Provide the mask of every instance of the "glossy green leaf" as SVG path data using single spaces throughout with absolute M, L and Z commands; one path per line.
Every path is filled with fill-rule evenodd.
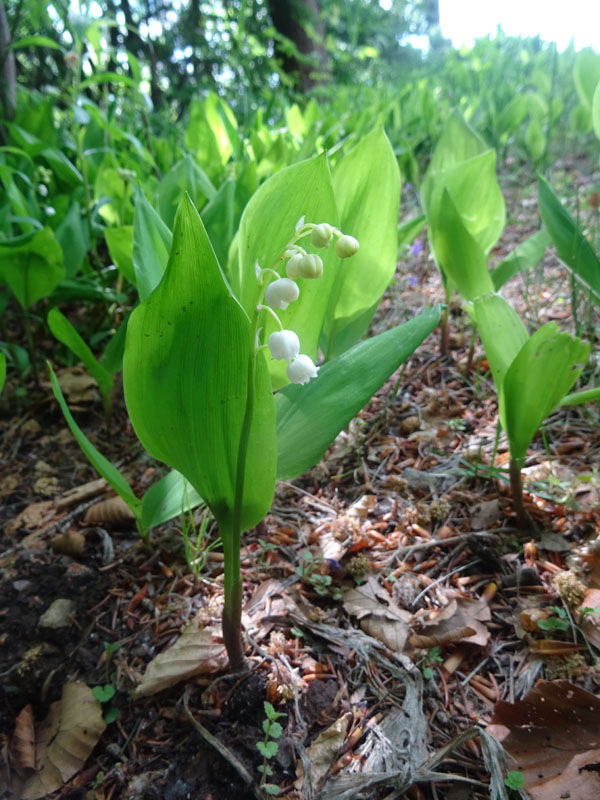
M 497 294 L 492 293 L 475 299 L 473 305 L 474 313 L 481 339 L 492 373 L 498 394 L 501 393 L 506 372 L 528 338 L 528 333 L 522 321 L 515 310 L 504 298 Z
M 332 300 L 333 307 L 326 318 L 324 335 L 322 343 L 326 359 L 334 358 L 365 334 L 374 312 L 395 271 L 397 258 L 397 226 L 400 198 L 400 175 L 393 151 L 383 129 L 377 128 L 361 140 L 357 146 L 337 163 L 333 176 L 333 185 L 341 231 L 353 236 L 361 243 L 358 253 L 340 264 L 337 271 Z
M 276 394 L 278 454 L 277 479 L 293 479 L 318 462 L 337 435 L 399 366 L 408 358 L 439 322 L 441 307 L 435 306 L 406 323 L 384 333 L 361 342 L 335 359 L 321 366 L 318 377 L 305 386 L 289 385 Z
M 500 402 L 503 407 L 501 414 L 509 442 L 511 457 L 516 460 L 522 460 L 540 424 L 561 402 L 581 373 L 581 365 L 587 358 L 590 346 L 567 333 L 561 333 L 555 322 L 550 322 L 534 333 L 523 346 L 505 374 Z
M 62 249 L 50 227 L 36 233 L 21 245 L 5 245 L 0 242 L 0 274 L 15 296 L 23 309 L 27 309 L 37 301 L 51 294 L 65 274 Z
M 159 284 L 166 268 L 172 243 L 172 234 L 159 215 L 152 207 L 141 190 L 137 190 L 135 197 L 134 224 L 133 229 L 133 262 L 138 293 L 141 300 L 145 300 Z
M 63 395 L 58 381 L 50 363 L 48 362 L 52 386 L 54 395 L 60 406 L 68 426 L 86 457 L 100 475 L 126 503 L 138 521 L 141 533 L 145 530 L 141 524 L 141 502 L 134 494 L 127 481 L 117 468 L 95 448 L 74 420 Z
M 63 250 L 66 278 L 72 278 L 80 272 L 89 248 L 89 236 L 87 228 L 81 215 L 81 207 L 77 201 L 73 201 L 55 232 L 56 238 Z
M 596 303 L 600 303 L 600 262 L 590 244 L 568 212 L 564 208 L 545 179 L 539 177 L 538 200 L 540 215 L 557 249 L 559 257 L 592 291 Z
M 600 402 L 600 387 L 596 387 L 592 388 L 586 389 L 565 396 L 558 405 L 563 406 L 579 405 L 588 402 L 593 402 L 597 401 Z
M 513 133 L 522 123 L 527 113 L 527 100 L 524 95 L 518 94 L 507 103 L 502 110 L 498 118 L 497 128 L 500 135 Z
M 438 262 L 445 275 L 455 284 L 461 295 L 469 302 L 494 290 L 484 251 L 466 228 L 449 192 L 445 188 L 435 216 L 431 221 L 431 238 Z
M 543 257 L 547 247 L 551 244 L 552 240 L 546 228 L 542 228 L 517 246 L 491 273 L 494 289 L 498 291 L 515 275 L 522 271 L 536 267 Z
M 525 134 L 525 143 L 529 154 L 534 162 L 538 162 L 544 155 L 546 146 L 546 137 L 538 119 L 532 119 Z
M 600 79 L 597 85 L 593 96 L 592 107 L 592 119 L 593 129 L 595 134 L 598 139 L 600 139 Z
M 40 47 L 58 50 L 62 50 L 60 44 L 48 37 L 36 35 L 22 37 L 8 46 L 8 48 L 13 50 L 22 49 L 33 47 Z
M 249 319 L 227 286 L 198 213 L 189 199 L 184 200 L 176 217 L 172 250 L 164 277 L 156 289 L 133 312 L 128 323 L 123 372 L 125 396 L 132 423 L 141 442 L 152 455 L 181 472 L 211 508 L 222 529 L 231 532 L 236 486 L 238 454 L 247 400 L 250 354 L 254 354 L 254 343 Z M 276 454 L 274 404 L 264 356 L 261 351 L 256 358 L 255 388 L 245 473 L 242 509 L 242 526 L 245 530 L 260 521 L 270 506 L 274 489 Z
M 6 357 L 4 352 L 0 351 L 0 393 L 2 392 L 6 379 L 6 371 L 7 373 L 6 364 Z
M 104 232 L 107 245 L 111 259 L 121 273 L 132 285 L 136 286 L 136 276 L 133 261 L 133 226 L 127 225 L 111 228 L 106 228 Z
M 142 520 L 146 528 L 150 529 L 181 515 L 187 511 L 196 507 L 204 502 L 191 485 L 177 470 L 172 470 L 147 489 L 142 500 L 141 509 Z
M 190 196 L 195 204 L 200 207 L 215 196 L 217 190 L 209 178 L 190 155 L 186 155 L 183 159 L 173 166 L 162 179 L 158 191 L 158 205 L 160 214 L 167 227 L 172 228 L 177 209 L 186 194 Z
M 303 215 L 306 222 L 338 224 L 336 208 L 326 156 L 322 155 L 281 170 L 262 184 L 250 200 L 242 216 L 238 244 L 238 264 L 230 275 L 233 290 L 248 313 L 252 314 L 258 301 L 259 289 L 255 274 L 255 262 L 263 268 L 272 267 L 285 274 L 283 263 L 277 260 L 294 234 L 297 222 Z M 315 360 L 317 356 L 319 341 L 337 271 L 346 267 L 335 254 L 334 247 L 318 251 L 324 262 L 324 274 L 317 280 L 298 279 L 300 298 L 278 314 L 284 327 L 295 331 L 299 338 L 302 352 Z M 287 384 L 286 362 L 269 360 L 269 368 L 275 390 Z M 265 320 L 261 341 L 265 341 L 275 327 L 274 321 Z M 303 239 L 299 244 L 305 244 L 310 239 Z M 308 250 L 315 250 L 308 244 Z
M 597 85 L 600 80 L 600 54 L 596 53 L 592 48 L 584 48 L 577 53 L 575 59 L 573 76 L 577 92 L 582 103 L 591 112 L 594 93 Z
M 129 316 L 128 313 L 113 333 L 106 346 L 99 363 L 112 375 L 122 370 L 122 366 L 126 333 Z
M 504 200 L 495 176 L 495 152 L 489 149 L 485 143 L 467 124 L 458 112 L 454 112 L 447 122 L 442 135 L 436 147 L 421 187 L 421 197 L 424 210 L 430 224 L 437 218 L 444 191 L 448 190 L 465 227 L 487 254 L 499 238 L 505 223 L 505 207 Z
M 55 307 L 50 310 L 47 319 L 48 325 L 54 337 L 72 351 L 80 360 L 97 383 L 103 398 L 106 411 L 110 404 L 110 394 L 113 388 L 113 377 L 96 359 L 89 347 L 66 317 Z

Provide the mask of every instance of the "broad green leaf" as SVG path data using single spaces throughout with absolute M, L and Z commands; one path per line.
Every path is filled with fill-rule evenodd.
M 454 110 L 445 125 L 441 136 L 434 150 L 421 190 L 423 200 L 426 208 L 429 204 L 428 199 L 432 186 L 439 182 L 447 172 L 487 151 L 488 147 L 483 139 L 469 126 L 460 112 Z
M 500 113 L 497 125 L 499 135 L 513 133 L 522 123 L 527 113 L 527 100 L 525 96 L 521 94 L 516 94 L 504 107 Z
M 116 330 L 112 335 L 107 344 L 100 360 L 100 364 L 112 375 L 122 370 L 122 366 L 127 326 L 129 318 L 129 313 L 121 322 Z
M 272 267 L 285 275 L 284 264 L 277 260 L 294 235 L 297 222 L 303 215 L 306 222 L 326 222 L 338 227 L 337 213 L 326 156 L 322 154 L 311 159 L 281 170 L 262 184 L 250 200 L 242 216 L 238 244 L 238 265 L 230 276 L 233 290 L 248 314 L 253 314 L 258 300 L 259 288 L 255 275 L 255 262 L 263 268 Z M 346 267 L 335 254 L 334 247 L 325 250 L 318 251 L 324 262 L 324 274 L 317 280 L 298 279 L 300 298 L 278 314 L 284 328 L 293 330 L 300 338 L 301 352 L 316 360 L 320 336 L 337 272 Z M 269 360 L 269 369 L 275 389 L 287 384 L 285 362 Z M 274 321 L 265 320 L 261 341 L 265 341 L 275 327 Z M 313 251 L 308 238 L 300 241 L 301 245 L 308 243 L 308 250 Z
M 110 408 L 110 394 L 113 388 L 113 377 L 96 359 L 89 347 L 66 317 L 55 307 L 50 310 L 47 319 L 48 325 L 54 337 L 72 351 L 82 362 L 90 374 L 97 382 L 104 401 L 105 411 Z
M 172 470 L 148 489 L 144 495 L 141 505 L 141 512 L 142 520 L 146 528 L 150 529 L 174 518 L 199 505 L 204 502 L 191 485 L 178 471 Z
M 173 166 L 162 179 L 158 191 L 158 205 L 160 214 L 167 227 L 172 228 L 177 209 L 186 194 L 190 196 L 195 205 L 199 207 L 212 199 L 216 193 L 216 189 L 210 179 L 190 155 L 186 155 L 183 159 Z
M 135 197 L 134 224 L 133 229 L 133 261 L 138 292 L 140 300 L 144 300 L 159 284 L 165 271 L 172 243 L 172 234 L 159 215 L 152 207 L 141 190 L 137 189 Z
M 107 71 L 105 72 L 97 73 L 82 81 L 80 85 L 80 89 L 83 90 L 93 85 L 103 83 L 120 84 L 135 89 L 139 88 L 135 80 L 123 74 L 112 71 Z
M 128 225 L 112 228 L 106 228 L 104 232 L 107 246 L 109 251 L 110 257 L 121 273 L 132 285 L 136 286 L 136 276 L 133 261 L 133 226 Z
M 473 306 L 474 313 L 481 339 L 492 373 L 498 394 L 501 394 L 506 372 L 529 337 L 525 326 L 512 306 L 498 294 L 492 293 L 475 299 Z
M 586 361 L 590 346 L 567 333 L 560 333 L 557 324 L 551 321 L 534 333 L 526 342 L 506 372 L 500 402 L 503 407 L 503 422 L 509 442 L 511 457 L 516 460 L 522 460 L 540 424 L 560 403 L 581 374 L 581 367 L 576 366 Z
M 594 93 L 597 85 L 600 80 L 600 54 L 596 53 L 592 48 L 584 48 L 577 53 L 575 59 L 573 76 L 577 92 L 582 103 L 591 112 Z
M 6 377 L 6 357 L 4 352 L 0 351 L 0 394 L 2 391 L 5 383 Z
M 144 531 L 143 525 L 140 526 L 141 502 L 135 495 L 123 475 L 95 448 L 76 423 L 70 411 L 63 395 L 58 381 L 50 363 L 48 363 L 54 396 L 58 402 L 68 425 L 83 452 L 95 469 L 107 482 L 120 497 L 124 500 L 135 516 L 140 527 L 140 533 Z
M 560 258 L 593 292 L 595 302 L 600 304 L 600 261 L 588 241 L 583 235 L 575 222 L 562 205 L 545 179 L 539 177 L 538 200 L 540 215 L 556 247 Z
M 377 336 L 365 340 L 321 367 L 317 378 L 305 386 L 289 385 L 276 394 L 278 455 L 277 479 L 294 479 L 318 462 L 337 435 L 399 366 L 408 358 L 439 322 L 440 306 L 428 310 L 406 323 Z
M 495 152 L 489 149 L 485 143 L 467 124 L 460 114 L 455 111 L 448 120 L 435 150 L 421 187 L 421 198 L 424 210 L 430 224 L 437 218 L 444 191 L 448 190 L 465 227 L 487 254 L 499 237 L 505 223 L 505 205 L 495 174 Z
M 156 289 L 132 313 L 128 324 L 123 371 L 125 396 L 132 424 L 143 445 L 154 456 L 182 473 L 211 508 L 223 531 L 231 533 L 236 487 L 238 453 L 247 400 L 250 355 L 255 353 L 250 321 L 227 286 L 197 211 L 187 197 L 179 209 L 175 222 L 172 250 L 164 277 Z M 270 506 L 274 488 L 276 457 L 274 404 L 264 356 L 260 351 L 256 357 L 255 387 L 245 473 L 242 509 L 242 528 L 248 529 L 260 521 Z
M 87 228 L 82 218 L 80 204 L 74 200 L 54 233 L 63 250 L 66 278 L 72 278 L 78 274 L 82 267 L 87 252 L 89 248 L 89 237 Z
M 332 304 L 325 322 L 323 345 L 326 359 L 332 358 L 344 351 L 365 333 L 374 312 L 395 271 L 397 258 L 397 226 L 400 197 L 400 176 L 395 156 L 386 135 L 381 128 L 377 128 L 366 137 L 336 165 L 333 176 L 333 186 L 342 232 L 353 236 L 361 243 L 358 253 L 340 264 L 333 289 Z M 352 328 L 351 338 L 347 334 L 347 328 Z
M 546 249 L 553 242 L 546 228 L 542 228 L 517 246 L 491 273 L 494 289 L 498 291 L 515 275 L 520 272 L 537 266 L 543 257 Z
M 33 35 L 31 36 L 26 36 L 19 39 L 8 46 L 8 49 L 14 50 L 32 47 L 43 47 L 58 50 L 62 50 L 60 44 L 50 38 L 43 36 Z
M 534 162 L 538 162 L 544 155 L 546 146 L 546 138 L 541 125 L 538 119 L 532 119 L 525 134 L 525 143 L 529 154 Z
M 437 259 L 443 272 L 456 286 L 461 295 L 469 301 L 493 291 L 493 284 L 487 265 L 485 254 L 481 247 L 466 228 L 448 190 L 444 190 L 436 215 L 431 221 L 431 236 Z
M 596 388 L 585 389 L 565 396 L 559 404 L 561 406 L 566 406 L 577 405 L 589 402 L 600 401 L 600 387 L 594 387 Z
M 600 139 L 600 79 L 597 85 L 593 96 L 592 109 L 592 119 L 593 129 L 595 134 L 598 139 Z
M 0 244 L 0 274 L 15 296 L 23 309 L 27 309 L 37 301 L 51 294 L 65 274 L 62 249 L 50 227 L 36 233 L 24 243 L 15 246 Z

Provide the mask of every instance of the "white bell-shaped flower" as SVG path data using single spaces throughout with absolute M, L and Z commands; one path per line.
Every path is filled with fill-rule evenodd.
M 273 358 L 278 360 L 285 359 L 290 362 L 298 356 L 300 348 L 300 343 L 297 334 L 290 330 L 274 331 L 268 338 L 268 346 Z
M 299 289 L 296 283 L 292 280 L 288 278 L 280 278 L 271 283 L 266 289 L 265 298 L 267 304 L 273 308 L 278 308 L 285 310 L 290 303 L 298 299 L 299 295 Z
M 299 384 L 307 384 L 311 378 L 317 377 L 319 367 L 315 365 L 310 357 L 301 353 L 290 363 L 287 369 L 287 377 L 292 383 Z
M 335 252 L 339 258 L 347 258 L 356 254 L 359 249 L 359 243 L 357 239 L 349 235 L 342 235 L 337 241 L 335 245 Z

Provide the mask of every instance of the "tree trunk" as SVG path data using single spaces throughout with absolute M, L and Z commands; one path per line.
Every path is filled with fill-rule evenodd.
M 16 112 L 16 66 L 13 52 L 8 48 L 11 42 L 11 35 L 7 17 L 5 11 L 3 0 L 0 0 L 0 78 L 1 82 L 0 89 L 0 99 L 2 103 L 3 115 L 6 119 L 13 120 Z
M 277 31 L 291 41 L 297 49 L 297 54 L 290 53 L 279 45 L 276 46 L 284 71 L 293 78 L 296 89 L 304 92 L 313 87 L 327 82 L 329 71 L 328 54 L 323 42 L 325 35 L 325 23 L 320 17 L 317 0 L 268 0 L 268 6 L 273 24 Z M 314 30 L 314 39 L 310 34 Z

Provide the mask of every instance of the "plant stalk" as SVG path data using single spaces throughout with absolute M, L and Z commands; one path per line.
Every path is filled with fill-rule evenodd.
M 255 400 L 255 379 L 257 354 L 254 347 L 258 313 L 256 313 L 253 321 L 251 339 L 251 349 L 249 355 L 246 406 L 239 441 L 236 474 L 235 496 L 231 530 L 222 534 L 224 546 L 224 605 L 222 621 L 223 636 L 230 663 L 230 667 L 233 672 L 240 672 L 246 667 L 241 634 L 242 592 L 243 588 L 240 567 L 240 554 L 242 530 L 242 515 L 244 484 L 247 454 Z
M 511 457 L 509 465 L 509 471 L 511 491 L 513 499 L 513 505 L 516 517 L 517 527 L 522 530 L 529 528 L 529 521 L 527 513 L 524 506 L 522 476 L 523 459 L 516 459 Z

